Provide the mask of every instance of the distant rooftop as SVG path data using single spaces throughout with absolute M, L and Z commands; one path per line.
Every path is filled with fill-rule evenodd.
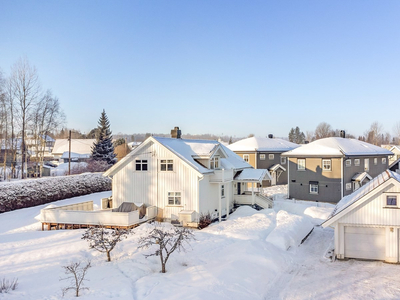
M 291 150 L 299 147 L 299 145 L 280 138 L 272 138 L 254 137 L 250 137 L 236 142 L 228 146 L 229 149 L 233 151 L 255 151 L 278 152 L 283 152 Z

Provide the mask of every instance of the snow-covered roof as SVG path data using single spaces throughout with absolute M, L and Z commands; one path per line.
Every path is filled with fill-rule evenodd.
M 233 180 L 241 181 L 256 182 L 261 182 L 264 180 L 271 180 L 271 178 L 269 172 L 265 169 L 245 169 L 237 173 Z
M 83 154 L 77 153 L 71 151 L 71 158 L 90 158 L 90 153 Z M 69 151 L 66 151 L 62 154 L 61 158 L 64 159 L 68 159 L 69 157 Z
M 291 150 L 299 147 L 299 145 L 282 139 L 275 138 L 252 137 L 240 140 L 227 147 L 233 151 L 255 151 L 278 152 L 283 152 Z
M 282 169 L 283 171 L 287 171 L 286 170 L 283 166 L 279 164 L 276 164 L 274 165 L 269 168 L 269 171 L 277 171 L 278 169 Z
M 400 174 L 398 174 L 389 170 L 386 170 L 351 194 L 344 197 L 339 201 L 329 217 L 323 224 L 324 227 L 331 225 L 331 220 L 340 213 L 358 201 L 366 195 L 381 185 L 385 182 L 392 178 L 396 180 L 400 183 Z
M 393 153 L 388 150 L 381 147 L 370 144 L 356 139 L 352 139 L 337 137 L 330 137 L 317 140 L 308 144 L 303 145 L 297 148 L 282 154 L 283 156 L 294 157 L 320 156 L 335 157 L 353 156 L 376 155 L 393 155 Z
M 79 154 L 90 154 L 92 150 L 92 147 L 96 139 L 71 139 L 71 153 L 73 152 Z M 69 151 L 69 144 L 68 139 L 56 139 L 52 152 L 53 155 L 60 155 L 67 151 Z
M 356 173 L 352 178 L 353 181 L 356 181 L 363 182 L 365 178 L 368 178 L 370 181 L 372 178 L 367 172 L 363 172 L 361 173 Z
M 201 173 L 209 173 L 214 171 L 203 166 L 195 160 L 201 158 L 211 158 L 217 151 L 219 148 L 224 153 L 224 157 L 220 158 L 221 167 L 227 169 L 238 169 L 251 168 L 251 166 L 236 154 L 217 141 L 211 140 L 202 140 L 182 139 L 158 137 L 152 137 L 157 141 L 180 157 L 194 168 Z
M 104 176 L 109 176 L 114 174 L 117 172 L 130 161 L 143 146 L 153 140 L 161 144 L 188 164 L 201 174 L 213 173 L 215 170 L 209 169 L 196 160 L 210 158 L 215 154 L 220 153 L 220 164 L 221 168 L 228 169 L 240 170 L 248 168 L 252 168 L 252 166 L 246 162 L 239 156 L 217 141 L 211 140 L 201 140 L 183 139 L 159 137 L 150 137 L 139 146 L 133 150 L 126 156 L 116 164 L 104 173 Z
M 400 158 L 390 164 L 388 168 L 388 169 L 392 169 L 394 167 L 392 166 L 396 166 L 395 165 L 400 163 Z
M 396 152 L 400 152 L 400 146 L 398 145 L 392 145 L 392 146 L 389 150 L 393 152 L 393 150 L 398 151 Z

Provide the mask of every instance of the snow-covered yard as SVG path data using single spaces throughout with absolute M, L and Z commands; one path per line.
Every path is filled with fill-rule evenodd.
M 106 255 L 89 249 L 86 241 L 80 239 L 84 230 L 40 231 L 40 224 L 37 219 L 41 209 L 46 205 L 0 214 L 0 279 L 18 278 L 19 284 L 18 289 L 7 294 L 0 294 L 0 299 L 61 299 L 61 287 L 66 287 L 67 282 L 58 279 L 65 276 L 62 267 L 73 261 L 91 259 L 93 267 L 88 271 L 86 286 L 91 289 L 82 293 L 82 299 L 288 299 L 400 299 L 400 289 L 399 266 L 382 263 L 352 260 L 331 262 L 325 255 L 332 245 L 333 229 L 323 229 L 317 225 L 328 216 L 334 206 L 282 200 L 286 189 L 276 186 L 267 192 L 276 195 L 275 209 L 257 211 L 249 207 L 241 207 L 225 222 L 215 223 L 203 230 L 195 232 L 195 239 L 186 253 L 174 253 L 167 265 L 167 274 L 161 274 L 158 256 L 146 259 L 143 255 L 150 250 L 138 250 L 138 240 L 152 227 L 149 223 L 134 229 L 134 234 L 119 244 L 111 254 L 113 262 L 106 262 Z M 54 202 L 53 204 L 62 205 L 91 200 L 100 205 L 100 199 L 109 196 L 110 191 Z M 300 247 L 296 245 L 314 225 L 314 231 Z M 71 291 L 65 299 L 76 299 Z

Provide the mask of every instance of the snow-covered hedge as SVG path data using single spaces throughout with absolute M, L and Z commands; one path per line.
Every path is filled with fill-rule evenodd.
M 66 176 L 61 176 L 28 180 L 0 184 L 0 213 L 17 209 L 29 207 L 44 204 L 55 201 L 97 192 L 107 191 L 111 190 L 111 181 L 109 178 L 102 176 L 102 173 L 87 173 L 85 174 Z

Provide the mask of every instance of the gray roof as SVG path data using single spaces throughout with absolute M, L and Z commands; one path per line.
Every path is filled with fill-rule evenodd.
M 240 140 L 227 147 L 233 151 L 252 151 L 279 152 L 283 152 L 291 150 L 299 147 L 299 145 L 283 139 L 277 138 L 250 137 L 245 139 Z

